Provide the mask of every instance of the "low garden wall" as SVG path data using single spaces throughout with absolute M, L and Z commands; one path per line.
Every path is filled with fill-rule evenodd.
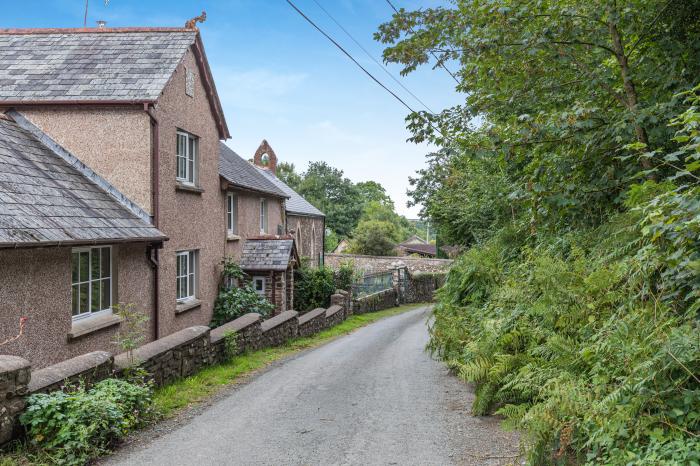
M 289 310 L 263 322 L 262 325 L 262 340 L 263 346 L 278 346 L 283 344 L 289 340 L 296 337 L 298 332 L 298 312 Z
M 20 414 L 24 410 L 25 404 L 25 397 L 28 393 L 28 385 L 30 381 L 31 373 L 31 368 L 29 362 L 20 357 L 12 356 L 0 356 L 0 446 L 8 442 L 14 438 L 18 432 L 17 425 L 17 420 Z
M 235 333 L 236 347 L 236 354 L 240 354 L 246 351 L 251 351 L 262 347 L 262 318 L 260 314 L 256 313 L 249 313 L 212 330 L 210 336 L 211 351 L 214 362 L 220 363 L 225 361 L 230 356 L 226 350 L 226 338 L 231 332 Z
M 298 320 L 298 337 L 306 337 L 317 333 L 326 328 L 326 309 L 322 308 L 317 308 L 300 316 Z
M 335 305 L 328 308 L 325 312 L 325 324 L 326 328 L 332 327 L 344 321 L 345 319 L 345 314 L 342 306 Z
M 393 307 L 398 305 L 397 292 L 395 288 L 384 290 L 358 298 L 352 299 L 352 309 L 354 314 L 361 314 L 369 312 L 372 312 Z
M 454 261 L 450 259 L 443 259 L 407 256 L 376 256 L 345 254 L 334 254 L 330 253 L 325 255 L 324 264 L 328 267 L 334 270 L 338 270 L 342 264 L 351 262 L 356 270 L 366 273 L 388 272 L 400 267 L 406 267 L 411 273 L 424 272 L 434 273 L 437 272 L 446 272 Z

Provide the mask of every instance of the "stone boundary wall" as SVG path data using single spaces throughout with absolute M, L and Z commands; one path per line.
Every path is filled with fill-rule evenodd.
M 262 328 L 261 324 L 262 320 L 261 315 L 257 313 L 249 313 L 212 330 L 210 334 L 210 343 L 214 362 L 218 363 L 225 362 L 230 356 L 226 354 L 225 341 L 226 335 L 230 332 L 234 332 L 236 336 L 236 354 L 240 354 L 246 351 L 253 351 L 261 347 L 262 343 Z
M 263 322 L 262 325 L 262 338 L 263 346 L 279 346 L 296 337 L 298 333 L 298 311 L 289 310 Z
M 112 376 L 114 357 L 110 353 L 102 351 L 96 351 L 79 356 L 36 371 L 32 372 L 28 389 L 30 393 L 47 393 L 82 383 L 86 386 L 90 386 L 99 381 Z
M 430 302 L 434 301 L 435 291 L 445 283 L 446 273 L 416 273 L 414 274 L 409 274 L 405 295 L 402 298 L 402 302 L 409 303 Z
M 195 373 L 198 369 L 211 363 L 212 359 L 210 348 L 210 328 L 203 326 L 194 326 L 182 330 L 133 350 L 133 362 L 127 353 L 123 353 L 115 357 L 114 363 L 117 374 L 130 368 L 139 367 L 147 371 L 158 387 L 172 382 L 182 377 L 186 377 Z
M 352 262 L 355 268 L 366 273 L 384 272 L 391 271 L 400 267 L 407 267 L 410 273 L 423 272 L 446 272 L 454 261 L 450 259 L 443 259 L 403 256 L 376 256 L 345 254 L 334 254 L 330 253 L 325 255 L 325 266 L 337 271 L 344 262 Z
M 370 294 L 359 298 L 354 298 L 352 302 L 352 309 L 354 314 L 362 314 L 390 308 L 398 305 L 398 297 L 396 288 L 389 289 Z
M 229 357 L 225 353 L 225 335 L 232 331 L 237 334 L 238 353 L 270 346 L 281 345 L 298 336 L 309 336 L 343 321 L 353 310 L 343 304 L 351 302 L 361 313 L 396 306 L 396 291 L 391 289 L 353 301 L 347 293 L 336 293 L 332 298 L 333 305 L 329 309 L 318 308 L 300 317 L 296 311 L 287 311 L 264 321 L 259 314 L 248 314 L 213 330 L 203 326 L 190 327 L 135 349 L 132 354 L 133 359 L 125 353 L 114 356 L 106 352 L 93 352 L 32 372 L 29 362 L 19 357 L 0 355 L 0 446 L 17 437 L 21 430 L 18 426 L 18 419 L 25 406 L 25 397 L 32 393 L 43 393 L 64 389 L 79 382 L 90 385 L 102 380 L 123 375 L 125 370 L 135 367 L 141 367 L 147 372 L 157 385 L 161 386 L 190 375 L 207 366 L 225 361 Z
M 326 328 L 326 309 L 322 308 L 318 308 L 304 314 L 298 318 L 298 337 L 307 337 L 317 333 Z
M 0 446 L 12 440 L 18 433 L 18 418 L 25 407 L 25 397 L 28 393 L 28 385 L 30 381 L 31 373 L 31 367 L 28 361 L 16 356 L 0 356 Z
M 325 312 L 325 323 L 326 328 L 332 327 L 344 321 L 346 317 L 342 306 L 335 305 L 328 308 Z

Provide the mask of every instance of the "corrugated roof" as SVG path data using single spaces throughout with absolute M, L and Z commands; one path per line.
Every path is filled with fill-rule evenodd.
M 240 267 L 245 271 L 283 271 L 287 269 L 294 252 L 294 243 L 292 239 L 284 238 L 280 239 L 274 238 L 269 239 L 247 239 L 244 243 L 240 261 Z
M 233 185 L 246 189 L 257 191 L 276 196 L 286 198 L 290 196 L 282 190 L 264 176 L 251 164 L 242 158 L 224 143 L 220 141 L 220 155 L 219 172 L 221 176 Z
M 326 217 L 323 213 L 285 183 L 274 175 L 270 170 L 256 166 L 255 168 L 279 188 L 287 194 L 289 198 L 286 202 L 286 211 L 291 214 L 297 214 L 309 216 Z
M 169 30 L 145 29 L 129 31 L 124 30 L 86 31 L 55 30 L 44 32 L 40 30 L 0 30 L 0 102 L 5 101 L 93 101 L 97 100 L 124 101 L 153 101 L 157 99 L 187 50 L 196 40 L 196 30 L 173 29 Z
M 17 247 L 63 243 L 68 244 L 85 244 L 124 241 L 161 241 L 167 239 L 161 232 L 135 214 L 39 140 L 31 133 L 3 116 L 0 120 L 0 247 Z

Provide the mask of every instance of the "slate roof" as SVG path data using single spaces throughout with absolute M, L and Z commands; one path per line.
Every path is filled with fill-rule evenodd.
M 433 244 L 409 243 L 402 243 L 398 246 L 402 249 L 410 253 L 416 253 L 428 255 L 433 256 L 433 257 L 437 255 L 437 247 Z
M 318 217 L 325 217 L 324 213 L 315 207 L 304 198 L 285 183 L 274 175 L 271 171 L 260 167 L 255 167 L 258 171 L 279 188 L 288 195 L 289 198 L 286 202 L 286 211 L 291 214 L 295 214 Z
M 286 198 L 290 196 L 264 176 L 251 164 L 242 158 L 225 144 L 220 141 L 220 150 L 219 171 L 220 175 L 234 186 Z
M 161 241 L 167 239 L 163 234 L 70 164 L 58 153 L 41 142 L 28 130 L 24 129 L 17 123 L 0 114 L 0 247 L 19 247 L 61 244 L 89 244 L 131 241 Z
M 284 271 L 289 267 L 290 260 L 294 258 L 294 241 L 290 238 L 283 238 L 274 237 L 270 238 L 250 238 L 245 241 L 239 265 L 245 271 Z
M 82 30 L 0 30 L 0 101 L 24 102 L 79 101 L 109 100 L 114 101 L 153 101 L 157 99 L 188 48 L 195 43 L 197 30 L 151 28 L 140 30 Z

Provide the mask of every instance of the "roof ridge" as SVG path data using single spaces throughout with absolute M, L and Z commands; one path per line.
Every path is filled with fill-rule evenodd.
M 127 33 L 150 32 L 190 32 L 199 33 L 198 29 L 193 29 L 182 27 L 130 27 L 100 28 L 95 28 L 0 28 L 0 34 L 15 35 L 46 34 L 59 34 L 98 33 L 102 34 L 109 33 Z
M 31 134 L 40 142 L 52 152 L 62 159 L 103 190 L 117 202 L 142 220 L 148 224 L 152 225 L 152 219 L 150 215 L 105 179 L 99 175 L 75 156 L 60 145 L 15 109 L 11 109 L 6 112 L 15 122 L 18 126 Z

